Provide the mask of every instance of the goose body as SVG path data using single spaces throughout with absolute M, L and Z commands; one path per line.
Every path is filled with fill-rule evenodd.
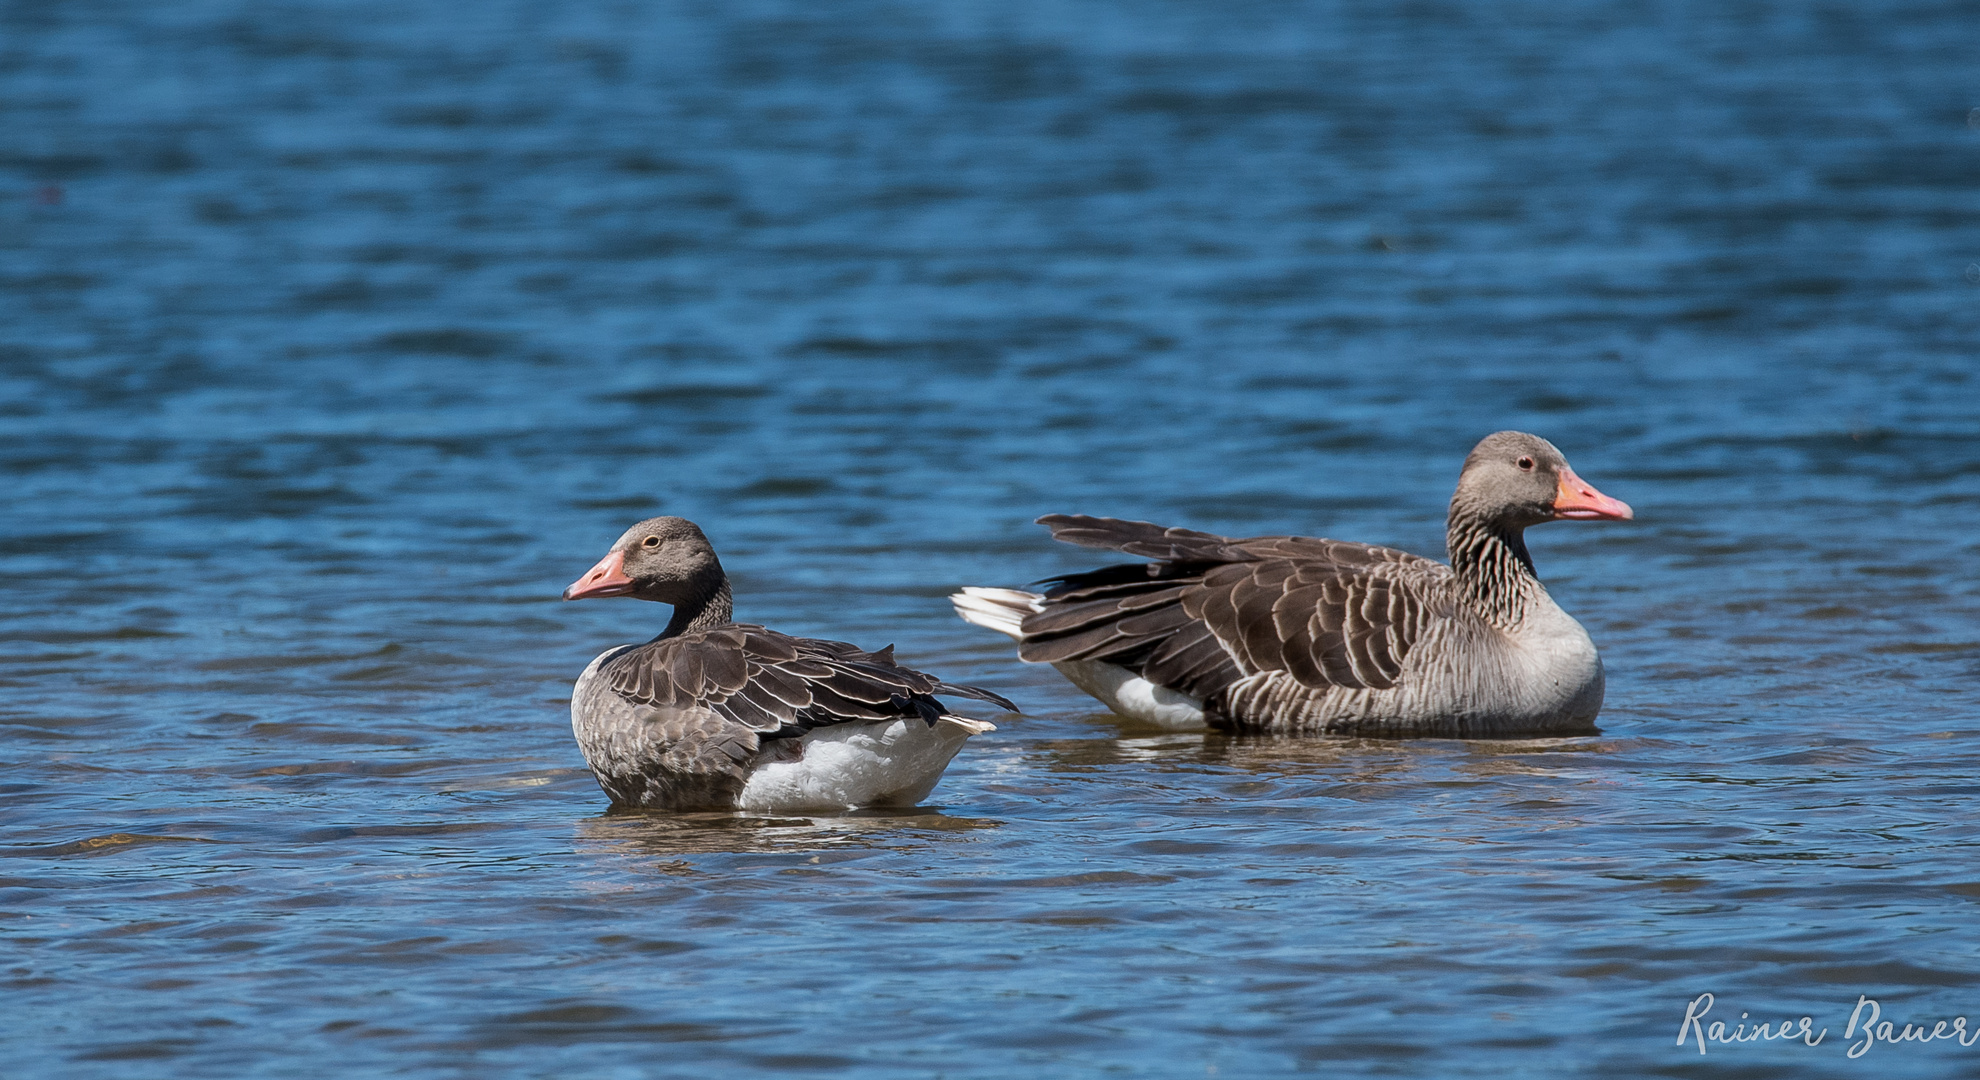
M 1604 679 L 1599 653 L 1581 625 L 1555 604 L 1535 575 L 1521 535 L 1525 527 L 1555 519 L 1627 519 L 1631 510 L 1580 481 L 1551 443 L 1534 436 L 1505 431 L 1482 441 L 1467 460 L 1448 518 L 1451 565 L 1388 548 L 1317 538 L 1278 536 L 1235 539 L 1141 522 L 1067 515 L 1041 517 L 1057 539 L 1152 560 L 1066 576 L 1045 592 L 968 587 L 951 598 L 962 618 L 1017 639 L 1022 660 L 1051 663 L 1074 683 L 1118 713 L 1164 726 L 1383 736 L 1480 737 L 1589 731 L 1602 704 Z
M 677 518 L 655 518 L 634 526 L 592 570 L 564 592 L 567 599 L 627 594 L 674 604 L 674 618 L 663 633 L 648 643 L 613 647 L 590 662 L 572 691 L 572 728 L 588 765 L 614 806 L 683 810 L 732 809 L 763 811 L 841 810 L 866 806 L 911 805 L 928 796 L 965 740 L 995 725 L 949 713 L 936 694 L 979 698 L 1015 712 L 1012 703 L 989 691 L 947 683 L 896 663 L 890 648 L 870 653 L 843 642 L 795 637 L 756 625 L 731 622 L 730 589 L 711 548 L 696 526 Z

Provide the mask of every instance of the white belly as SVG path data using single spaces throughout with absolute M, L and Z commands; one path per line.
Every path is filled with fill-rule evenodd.
M 812 730 L 800 739 L 802 754 L 797 760 L 765 760 L 752 771 L 736 801 L 738 809 L 763 811 L 838 810 L 880 805 L 913 805 L 926 797 L 939 781 L 947 765 L 970 736 L 996 729 L 992 723 L 946 716 L 932 726 L 917 718 L 870 724 L 844 724 Z
M 1175 730 L 1192 730 L 1205 728 L 1203 703 L 1197 699 L 1151 682 L 1120 666 L 1102 661 L 1066 661 L 1052 664 L 1070 681 L 1120 715 Z

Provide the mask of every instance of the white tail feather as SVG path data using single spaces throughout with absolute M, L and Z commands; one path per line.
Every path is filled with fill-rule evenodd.
M 997 730 L 996 725 L 991 722 L 953 715 L 944 715 L 939 718 L 939 722 L 957 727 L 966 732 L 967 736 L 971 736 L 983 734 Z
M 966 621 L 1004 634 L 1014 639 L 1022 639 L 1021 625 L 1024 616 L 1042 609 L 1043 597 L 1039 594 L 1010 589 L 974 587 L 966 587 L 949 597 L 959 616 Z

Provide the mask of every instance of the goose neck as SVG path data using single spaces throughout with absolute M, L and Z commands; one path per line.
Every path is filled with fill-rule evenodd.
M 731 587 L 725 576 L 718 576 L 707 586 L 675 605 L 672 617 L 667 627 L 659 637 L 663 639 L 711 629 L 727 624 L 733 619 L 733 601 Z
M 1523 539 L 1523 529 L 1499 527 L 1477 519 L 1453 514 L 1448 527 L 1447 540 L 1452 568 L 1460 588 L 1486 620 L 1503 630 L 1515 630 L 1524 620 L 1530 605 L 1545 594 Z

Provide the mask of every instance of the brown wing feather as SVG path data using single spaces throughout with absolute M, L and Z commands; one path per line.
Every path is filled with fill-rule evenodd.
M 736 730 L 715 741 L 754 753 L 757 737 L 794 735 L 814 727 L 912 717 L 932 723 L 947 712 L 936 694 L 973 697 L 1016 711 L 1009 700 L 981 688 L 944 683 L 931 675 L 898 665 L 890 648 L 871 654 L 847 643 L 794 637 L 753 625 L 738 624 L 648 643 L 615 656 L 602 672 L 611 691 L 627 701 L 670 714 L 703 713 L 719 717 Z
M 1228 562 L 1230 539 L 1211 534 L 1176 528 L 1168 528 L 1146 522 L 1078 515 L 1046 515 L 1035 520 L 1051 529 L 1054 539 L 1075 545 L 1121 551 L 1139 557 L 1168 562 Z
M 1326 539 L 1287 536 L 1238 539 L 1115 519 L 1054 515 L 1038 519 L 1066 542 L 1127 552 L 1157 561 L 1110 567 L 1057 579 L 1041 610 L 1025 617 L 1020 655 L 1029 661 L 1103 660 L 1131 668 L 1158 684 L 1204 699 L 1253 673 L 1282 670 L 1309 687 L 1393 688 L 1408 654 L 1433 620 L 1449 613 L 1437 587 L 1449 572 L 1442 564 L 1397 550 Z
M 1161 623 L 1141 619 L 1173 608 L 1193 581 L 1149 580 L 1145 575 L 1139 592 L 1130 592 L 1123 584 L 1098 590 L 1100 596 L 1077 588 L 1053 593 L 1044 610 L 1025 617 L 1020 654 L 1024 660 L 1043 662 L 1110 657 L 1148 644 L 1147 634 L 1161 635 L 1170 631 Z
M 1156 683 L 1204 701 L 1244 676 L 1229 652 L 1206 624 L 1184 617 L 1181 627 L 1153 648 L 1139 669 L 1142 676 Z

